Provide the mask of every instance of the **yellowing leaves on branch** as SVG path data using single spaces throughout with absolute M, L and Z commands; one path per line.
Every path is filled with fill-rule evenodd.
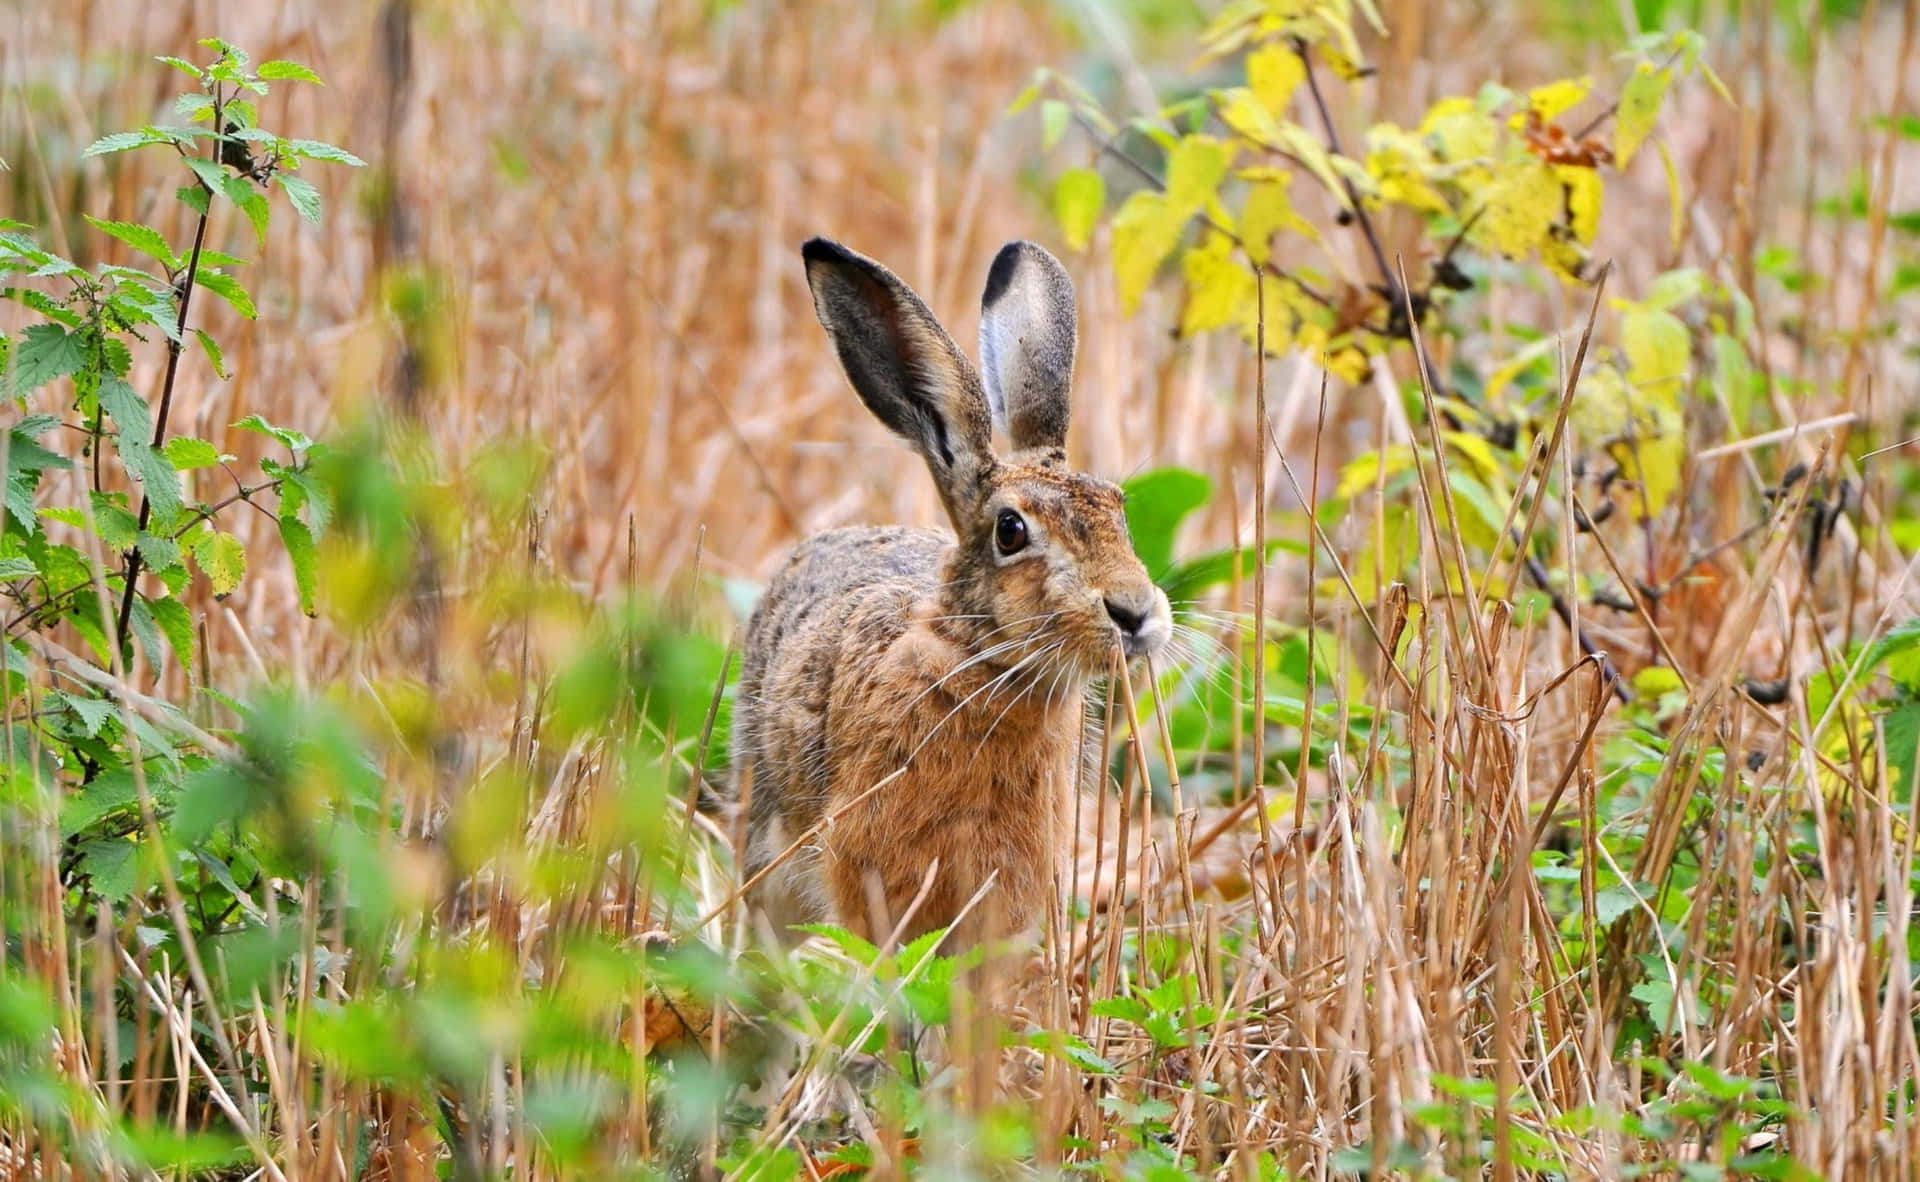
M 1336 108 L 1367 103 L 1354 23 L 1379 21 L 1366 0 L 1228 0 L 1203 36 L 1202 61 L 1239 56 L 1243 84 L 1213 90 L 1131 124 L 1144 153 L 1131 162 L 1157 186 L 1129 195 L 1112 215 L 1112 253 L 1122 310 L 1130 315 L 1164 266 L 1177 259 L 1184 290 L 1179 326 L 1183 336 L 1230 327 L 1251 335 L 1266 293 L 1268 346 L 1306 350 L 1343 377 L 1365 379 L 1373 357 L 1401 347 L 1407 336 L 1403 297 L 1432 317 L 1481 280 L 1464 263 L 1475 255 L 1539 264 L 1568 284 L 1586 280 L 1604 206 L 1605 178 L 1616 157 L 1624 163 L 1651 133 L 1671 78 L 1697 67 L 1697 41 L 1682 34 L 1644 36 L 1633 47 L 1644 59 L 1622 78 L 1578 76 L 1518 87 L 1490 81 L 1474 93 L 1437 100 L 1413 129 L 1384 122 L 1369 127 L 1355 156 L 1338 149 L 1322 123 L 1340 121 Z M 1105 182 L 1091 167 L 1063 171 L 1051 200 L 1067 247 L 1084 250 L 1107 204 Z M 1133 151 L 1085 90 L 1065 79 L 1045 75 L 1016 104 L 1040 101 L 1045 131 L 1067 126 L 1069 109 L 1120 155 Z M 1426 237 L 1420 242 L 1391 241 L 1379 223 L 1391 215 L 1403 229 L 1410 218 Z M 1398 252 L 1406 257 L 1408 293 L 1387 258 Z M 1311 219 L 1339 212 L 1338 231 Z
M 1297 233 L 1309 240 L 1318 240 L 1318 230 L 1294 210 L 1290 193 L 1292 175 L 1278 169 L 1265 166 L 1241 171 L 1239 178 L 1248 183 L 1248 193 L 1239 224 L 1239 233 L 1242 245 L 1253 262 L 1264 264 L 1270 258 L 1273 238 L 1283 232 Z
M 1649 62 L 1639 62 L 1622 93 L 1616 118 L 1615 159 L 1622 169 L 1627 165 L 1651 132 L 1671 77 L 1671 70 L 1663 68 L 1657 69 Z

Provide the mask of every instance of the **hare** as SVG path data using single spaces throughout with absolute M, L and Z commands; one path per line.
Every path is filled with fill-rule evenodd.
M 1172 632 L 1169 603 L 1132 550 L 1119 487 L 1068 467 L 1065 447 L 1076 336 L 1073 284 L 1058 260 L 1031 242 L 1011 242 L 994 257 L 984 290 L 978 373 L 912 290 L 882 265 L 821 237 L 801 248 L 814 305 L 853 387 L 868 409 L 919 453 L 932 475 L 955 533 L 894 526 L 840 528 L 803 540 L 770 583 L 748 624 L 731 751 L 735 797 L 747 813 L 744 861 L 753 903 L 779 931 L 803 922 L 834 922 L 877 942 L 955 924 L 959 943 L 1021 932 L 1042 917 L 1073 810 L 1082 759 L 1085 687 L 1124 658 L 1161 652 Z M 1003 456 L 991 446 L 996 422 L 1012 444 Z

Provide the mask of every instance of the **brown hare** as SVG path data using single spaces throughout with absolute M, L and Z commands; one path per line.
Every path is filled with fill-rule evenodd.
M 913 291 L 879 263 L 818 237 L 801 250 L 815 305 L 853 387 L 868 409 L 919 452 L 932 474 L 955 534 L 896 526 L 839 528 L 802 541 L 769 585 L 748 626 L 731 753 L 735 792 L 747 809 L 745 873 L 763 875 L 751 898 L 779 933 L 796 923 L 835 922 L 871 939 L 908 938 L 962 919 L 957 941 L 1021 932 L 1042 917 L 1075 809 L 1087 682 L 1110 671 L 1116 658 L 1158 653 L 1171 636 L 1170 606 L 1132 550 L 1118 487 L 1070 468 L 1064 451 L 1076 336 L 1073 286 L 1061 263 L 1033 243 L 1009 243 L 993 260 L 984 290 L 978 373 Z M 1012 448 L 996 455 L 991 436 L 997 422 Z

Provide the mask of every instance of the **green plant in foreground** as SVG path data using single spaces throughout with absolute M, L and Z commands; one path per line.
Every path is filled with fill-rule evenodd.
M 352 153 L 318 141 L 286 138 L 261 126 L 258 100 L 277 83 L 320 84 L 309 68 L 284 59 L 259 63 L 225 40 L 207 39 L 205 64 L 161 57 L 195 83 L 173 106 L 184 122 L 107 135 L 86 150 L 88 158 L 148 149 L 177 155 L 188 231 L 177 241 L 149 223 L 88 216 L 87 224 L 140 262 L 85 268 L 43 246 L 21 222 L 0 222 L 0 268 L 14 279 L 1 293 L 41 318 L 0 343 L 0 389 L 20 413 L 0 441 L 5 473 L 4 528 L 0 530 L 0 598 L 4 598 L 7 713 L 3 814 L 7 847 L 54 859 L 65 896 L 54 914 L 31 905 L 25 866 L 10 858 L 5 920 L 12 934 L 0 975 L 45 969 L 65 908 L 74 922 L 93 914 L 108 924 L 120 903 L 159 884 L 174 924 L 142 930 L 142 939 L 187 956 L 202 991 L 207 974 L 191 953 L 192 936 L 218 933 L 263 873 L 256 852 L 229 832 L 178 845 L 160 841 L 158 826 L 193 778 L 215 774 L 216 740 L 182 706 L 142 693 L 140 667 L 155 675 L 175 664 L 192 675 L 198 624 L 187 598 L 196 575 L 216 599 L 234 593 L 246 575 L 249 556 L 225 522 L 248 508 L 273 517 L 293 570 L 302 609 L 314 612 L 318 542 L 330 522 L 333 498 L 312 470 L 319 448 L 306 434 L 249 416 L 233 427 L 265 437 L 276 452 L 248 473 L 214 443 L 170 430 L 178 391 L 196 380 L 195 348 L 212 376 L 227 377 L 223 352 L 198 315 L 204 294 L 253 319 L 256 303 L 237 273 L 246 260 L 217 247 L 221 223 L 238 216 L 264 249 L 276 190 L 304 220 L 320 220 L 321 195 L 300 172 L 307 162 L 362 164 Z M 85 1103 L 66 1104 L 38 1038 L 59 1023 L 27 1021 L 24 1001 L 0 1048 L 0 1087 L 9 1114 L 70 1120 L 76 1136 L 87 1127 Z M 163 357 L 151 392 L 135 386 L 140 353 L 157 348 Z M 198 1152 L 142 1133 L 132 1140 L 175 1160 Z M 40 847 L 35 834 L 57 832 L 58 850 Z

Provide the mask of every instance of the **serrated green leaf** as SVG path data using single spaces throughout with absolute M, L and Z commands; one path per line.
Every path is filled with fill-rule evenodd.
M 281 186 L 297 213 L 311 224 L 319 224 L 321 216 L 321 198 L 316 188 L 304 179 L 283 172 L 276 175 L 275 180 Z
M 271 80 L 297 80 L 324 85 L 319 76 L 309 68 L 299 63 L 282 59 L 274 59 L 261 64 L 256 71 L 258 77 Z
M 193 437 L 177 436 L 166 441 L 163 451 L 169 461 L 177 471 L 185 471 L 212 466 L 221 462 L 222 456 L 216 447 L 210 443 Z
M 82 843 L 77 852 L 79 870 L 86 875 L 93 893 L 109 904 L 122 904 L 134 894 L 138 880 L 137 845 L 125 838 Z
M 82 154 L 84 158 L 120 152 L 158 142 L 164 142 L 164 137 L 155 137 L 149 130 L 114 133 L 102 137 L 93 142 Z
M 174 110 L 175 114 L 187 117 L 191 123 L 210 119 L 214 104 L 212 96 L 208 94 L 191 92 L 180 95 L 175 103 Z
M 1054 213 L 1060 224 L 1067 245 L 1074 250 L 1085 250 L 1103 209 L 1105 200 L 1105 182 L 1098 172 L 1089 168 L 1072 168 L 1061 174 L 1056 183 L 1053 196 Z
M 82 722 L 86 734 L 90 737 L 96 737 L 107 720 L 114 712 L 114 705 L 106 700 L 86 697 L 55 690 L 56 695 Z
M 258 415 L 250 415 L 233 424 L 234 429 L 247 431 L 273 438 L 294 452 L 302 451 L 312 446 L 312 440 L 299 431 L 275 426 L 267 422 Z
M 344 164 L 355 167 L 364 167 L 366 162 L 350 152 L 331 144 L 307 139 L 289 139 L 288 144 L 289 151 L 296 156 L 306 159 Z
M 214 338 L 204 330 L 195 329 L 195 334 L 200 343 L 210 365 L 217 376 L 224 380 L 231 376 L 224 364 L 223 354 Z
M 85 220 L 97 229 L 126 244 L 139 252 L 157 260 L 170 270 L 178 267 L 179 259 L 160 232 L 144 224 L 103 220 L 85 214 Z
M 64 277 L 84 275 L 83 269 L 70 261 L 58 256 L 52 256 L 44 263 L 30 272 L 28 278 Z
M 120 425 L 115 445 L 130 475 L 140 482 L 160 528 L 171 522 L 182 511 L 183 505 L 177 473 L 164 454 L 153 447 L 151 441 L 152 425 L 150 409 L 127 382 L 118 378 L 108 378 L 100 384 L 100 405 Z
M 139 534 L 136 544 L 149 569 L 155 573 L 163 572 L 179 564 L 182 560 L 181 547 L 170 537 L 143 531 Z
M 153 617 L 175 658 L 182 666 L 190 669 L 192 665 L 195 639 L 193 620 L 189 609 L 176 598 L 167 597 L 148 600 Z
M 138 283 L 129 283 L 122 286 L 109 301 L 109 306 L 133 323 L 145 323 L 155 325 L 171 341 L 180 341 L 178 307 L 170 290 L 160 291 Z M 124 372 L 123 366 L 116 372 Z
M 175 191 L 176 198 L 200 215 L 205 217 L 210 211 L 210 197 L 208 191 L 200 185 L 196 184 L 181 187 Z
M 287 473 L 288 486 L 300 492 L 301 503 L 316 540 L 323 536 L 332 518 L 333 500 L 331 490 L 323 483 L 315 479 L 309 470 L 302 468 Z
M 85 363 L 85 351 L 81 333 L 71 333 L 58 324 L 36 324 L 28 327 L 13 346 L 11 362 L 11 397 L 20 400 L 47 383 L 79 371 Z
M 153 523 L 162 527 L 170 525 L 182 511 L 183 503 L 177 474 L 161 452 L 143 443 L 140 447 L 122 451 L 122 458 L 127 464 L 129 471 L 139 482 L 151 505 Z
M 76 329 L 84 325 L 85 319 L 43 292 L 30 288 L 9 287 L 0 290 L 0 297 L 14 300 L 42 315 L 70 329 Z
M 257 245 L 264 248 L 267 229 L 270 221 L 270 206 L 264 193 L 248 178 L 235 174 L 228 174 L 223 182 L 222 191 L 248 219 L 255 233 Z
M 183 162 L 209 191 L 216 192 L 224 191 L 225 178 L 230 175 L 225 168 L 214 162 L 198 156 L 188 156 L 183 158 Z
M 61 802 L 59 816 L 60 833 L 63 839 L 71 838 L 113 813 L 134 808 L 138 802 L 138 789 L 130 767 L 120 766 L 105 770 Z
M 164 667 L 165 655 L 162 636 L 146 600 L 142 597 L 136 597 L 131 603 L 128 616 L 129 630 L 147 656 L 149 665 L 157 669 Z
M 310 617 L 315 614 L 315 598 L 318 568 L 317 551 L 313 536 L 306 525 L 295 514 L 284 512 L 279 515 L 279 529 L 295 577 L 301 611 Z
M 12 581 L 24 578 L 36 577 L 39 570 L 29 558 L 13 557 L 0 558 L 0 581 Z
M 233 307 L 236 312 L 249 319 L 256 318 L 257 313 L 250 295 L 235 278 L 215 270 L 202 269 L 195 275 L 195 282 Z
M 197 79 L 204 76 L 204 71 L 197 65 L 177 57 L 163 55 L 155 57 L 156 61 L 173 67 Z
M 100 388 L 100 406 L 113 418 L 121 433 L 142 441 L 149 440 L 153 431 L 150 407 L 126 381 L 116 378 L 109 378 L 102 381 Z
M 1115 997 L 1100 999 L 1092 1002 L 1088 1011 L 1091 1016 L 1122 1020 L 1137 1023 L 1143 1022 L 1150 1012 L 1146 1003 L 1137 997 Z
M 246 555 L 240 542 L 232 535 L 214 530 L 200 538 L 193 547 L 193 555 L 196 563 L 207 577 L 216 598 L 224 598 L 238 587 L 246 573 Z
M 830 941 L 857 962 L 863 965 L 871 965 L 878 956 L 878 949 L 867 940 L 838 926 L 824 923 L 793 924 L 793 930 L 823 937 Z
M 124 551 L 133 547 L 140 533 L 139 519 L 124 505 L 124 495 L 95 492 L 91 494 L 92 527 L 105 545 L 116 551 Z M 76 512 L 75 521 L 82 528 L 88 527 L 85 518 Z

